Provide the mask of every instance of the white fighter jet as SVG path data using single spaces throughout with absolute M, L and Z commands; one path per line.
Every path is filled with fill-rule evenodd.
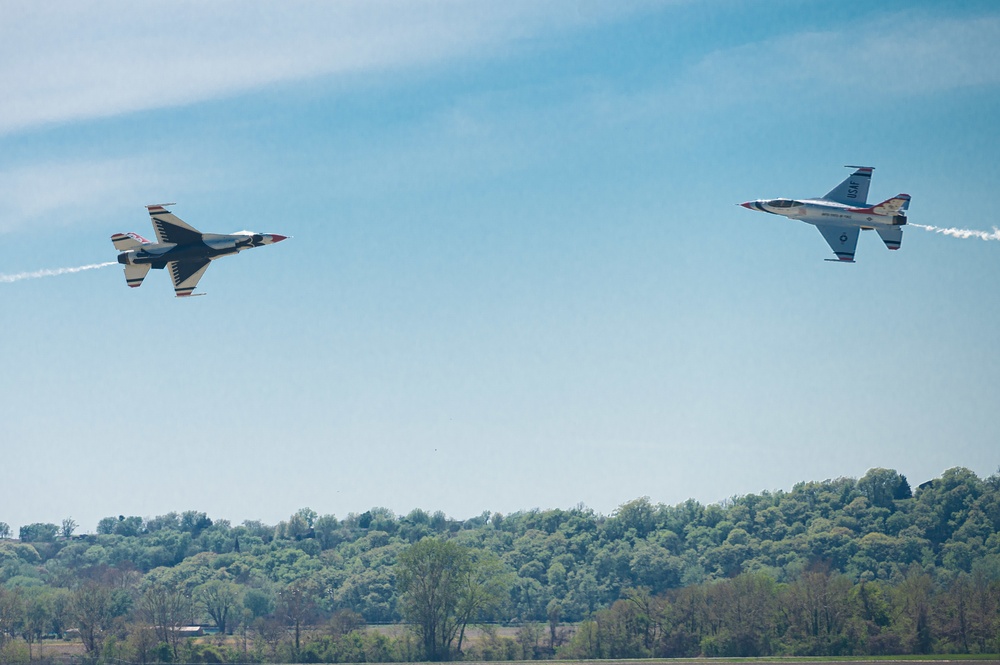
M 873 206 L 867 205 L 867 198 L 873 167 L 847 166 L 856 170 L 845 180 L 821 198 L 796 200 L 784 198 L 750 201 L 738 204 L 745 208 L 779 215 L 815 225 L 840 261 L 853 263 L 860 230 L 875 230 L 890 251 L 899 249 L 902 238 L 902 227 L 908 222 L 904 212 L 908 209 L 911 196 L 902 193 Z
M 205 294 L 193 294 L 194 289 L 212 261 L 222 257 L 234 255 L 247 249 L 277 243 L 287 238 L 277 234 L 245 232 L 229 235 L 202 233 L 184 222 L 167 210 L 165 206 L 174 204 L 147 205 L 157 242 L 153 243 L 134 233 L 116 233 L 111 238 L 114 245 L 120 252 L 116 261 L 125 266 L 124 271 L 127 285 L 134 288 L 140 286 L 150 269 L 169 269 L 177 297 L 186 297 Z

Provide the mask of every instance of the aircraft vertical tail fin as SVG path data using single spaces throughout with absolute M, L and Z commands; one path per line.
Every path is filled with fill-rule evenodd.
M 854 206 L 862 206 L 866 205 L 872 174 L 873 167 L 856 166 L 854 173 L 825 195 L 823 199 Z
M 881 215 L 893 215 L 907 210 L 911 199 L 910 195 L 901 193 L 894 197 L 890 198 L 867 209 L 866 211 Z
M 116 249 L 120 251 L 130 251 L 134 249 L 138 249 L 142 244 L 149 244 L 149 241 L 135 233 L 131 232 L 129 233 L 117 233 L 112 236 L 111 239 Z

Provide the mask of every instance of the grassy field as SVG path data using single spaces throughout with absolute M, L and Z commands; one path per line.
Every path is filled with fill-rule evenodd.
M 777 663 L 783 665 L 830 663 L 841 665 L 902 662 L 939 663 L 960 662 L 964 665 L 1000 665 L 1000 655 L 973 655 L 949 654 L 945 655 L 916 655 L 855 657 L 773 657 L 751 658 L 702 658 L 591 660 L 587 661 L 561 660 L 555 661 L 562 665 L 594 665 L 598 663 L 608 665 L 669 665 L 694 664 L 717 665 L 725 663 Z M 84 652 L 82 641 L 78 640 L 47 640 L 40 646 L 36 643 L 32 648 L 32 655 L 35 660 L 63 659 L 82 656 Z M 369 626 L 369 630 L 374 629 L 389 635 L 397 635 L 407 627 L 398 625 Z M 488 661 L 489 665 L 504 665 L 512 663 L 537 663 L 545 661 Z M 197 643 L 218 643 L 219 636 L 193 638 Z M 466 637 L 476 639 L 481 635 L 481 630 L 471 628 Z M 509 631 L 512 638 L 517 629 L 504 627 L 497 630 L 501 635 Z M 466 664 L 487 665 L 484 661 L 456 661 Z M 225 640 L 235 646 L 236 636 L 228 636 Z

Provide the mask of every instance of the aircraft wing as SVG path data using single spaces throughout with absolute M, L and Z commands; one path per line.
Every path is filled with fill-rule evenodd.
M 149 205 L 147 207 L 158 243 L 188 244 L 200 242 L 202 237 L 201 232 L 195 229 L 170 212 L 162 205 Z
M 860 232 L 860 227 L 829 226 L 817 225 L 816 227 L 823 236 L 839 260 L 853 262 L 857 243 Z
M 202 277 L 210 264 L 209 260 L 198 260 L 196 261 L 171 261 L 166 265 L 169 270 L 174 284 L 175 292 L 175 296 L 180 297 L 191 296 L 199 281 Z

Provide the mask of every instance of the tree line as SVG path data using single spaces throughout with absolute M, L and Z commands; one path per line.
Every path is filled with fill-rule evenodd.
M 340 519 L 304 508 L 275 526 L 249 520 L 237 526 L 195 510 L 146 518 L 122 515 L 101 519 L 94 534 L 76 535 L 77 523 L 24 525 L 14 540 L 9 526 L 0 523 L 0 662 L 35 659 L 49 638 L 78 635 L 89 656 L 141 662 L 385 662 L 411 660 L 796 655 L 855 655 L 921 653 L 995 653 L 1000 651 L 1000 473 L 984 479 L 957 467 L 914 490 L 899 472 L 874 468 L 862 477 L 798 483 L 789 491 L 761 492 L 706 506 L 692 500 L 671 507 L 636 498 L 606 517 L 586 508 L 490 513 L 462 521 L 417 509 L 401 517 L 382 507 Z M 212 626 L 218 634 L 210 639 L 188 640 L 182 626 Z

